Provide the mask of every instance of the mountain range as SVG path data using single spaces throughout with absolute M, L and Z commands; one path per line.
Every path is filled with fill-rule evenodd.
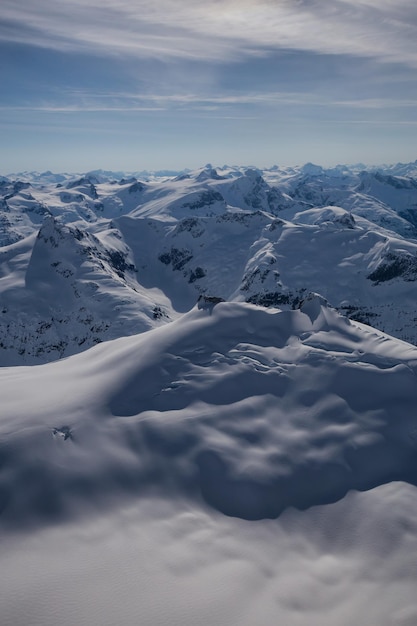
M 174 175 L 170 173 L 144 173 L 141 181 L 134 175 L 97 171 L 78 176 L 45 172 L 3 177 L 0 186 L 0 299 L 0 365 L 10 365 L 42 363 L 73 354 L 106 340 L 142 332 L 171 321 L 190 309 L 201 295 L 292 309 L 309 293 L 320 293 L 329 304 L 349 317 L 373 326 L 406 341 L 417 343 L 415 302 L 417 295 L 417 163 L 375 170 L 343 166 L 326 170 L 310 163 L 299 168 L 268 168 L 207 167 Z
M 2 177 L 0 271 L 0 587 L 1 626 L 131 626 L 218 625 L 237 626 L 344 626 L 351 624 L 410 626 L 417 623 L 415 592 L 417 540 L 417 334 L 416 330 L 417 246 L 417 163 L 381 168 L 339 166 L 328 171 L 311 163 L 299 168 L 205 167 L 195 171 L 130 174 L 98 171 L 80 175 L 27 173 Z

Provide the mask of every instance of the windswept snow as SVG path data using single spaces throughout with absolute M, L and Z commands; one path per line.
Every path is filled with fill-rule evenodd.
M 310 296 L 297 311 L 279 311 L 242 303 L 223 302 L 194 308 L 170 324 L 142 334 L 109 342 L 67 359 L 42 366 L 0 369 L 1 419 L 1 526 L 10 538 L 3 559 L 2 589 L 7 592 L 2 607 L 5 624 L 52 624 L 136 624 L 254 624 L 271 625 L 278 619 L 290 624 L 344 624 L 359 620 L 368 624 L 411 624 L 417 613 L 414 597 L 416 532 L 414 496 L 417 479 L 417 348 L 349 320 L 330 308 L 321 296 Z M 34 572 L 41 558 L 42 572 Z
M 245 519 L 274 518 L 291 505 L 301 509 L 340 499 L 351 489 L 367 489 L 395 479 L 413 481 L 417 466 L 414 416 L 410 411 L 417 401 L 417 349 L 351 322 L 328 307 L 320 296 L 312 296 L 296 311 L 266 310 L 252 305 L 222 302 L 207 308 L 196 308 L 173 323 L 135 337 L 117 340 L 61 362 L 34 368 L 6 368 L 1 371 L 2 433 L 8 438 L 3 450 L 9 480 L 2 492 L 2 523 L 25 524 L 44 518 L 70 515 L 95 502 L 138 492 L 175 490 L 198 502 L 201 498 L 220 512 Z M 18 396 L 21 388 L 25 389 L 25 402 Z
M 353 623 L 374 626 L 414 626 L 417 618 L 415 592 L 417 536 L 415 488 L 403 483 L 391 483 L 364 493 L 351 492 L 339 502 L 301 512 L 290 508 L 279 519 L 250 523 L 172 502 L 143 498 L 140 505 L 113 511 L 84 523 L 40 530 L 36 535 L 9 537 L 2 549 L 0 577 L 2 600 L 2 623 L 6 626 L 80 626 L 148 625 L 157 626 L 211 626 L 216 623 L 231 626 L 272 626 L 278 623 L 293 626 L 345 626 Z

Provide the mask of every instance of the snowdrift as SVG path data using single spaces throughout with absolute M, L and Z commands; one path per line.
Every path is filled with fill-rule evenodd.
M 61 626 L 167 625 L 290 626 L 344 626 L 355 623 L 376 626 L 410 626 L 417 623 L 415 596 L 415 556 L 417 548 L 417 479 L 417 348 L 338 315 L 322 297 L 311 295 L 298 310 L 282 311 L 204 298 L 190 312 L 171 323 L 142 334 L 105 343 L 47 366 L 0 368 L 0 520 L 2 539 L 0 578 L 2 626 Z
M 173 323 L 134 337 L 115 340 L 56 363 L 33 367 L 3 368 L 0 372 L 0 464 L 0 523 L 13 528 L 92 515 L 128 501 L 139 503 L 143 497 L 154 497 L 182 501 L 247 520 L 277 517 L 290 506 L 302 509 L 341 500 L 349 490 L 367 490 L 395 480 L 417 485 L 417 349 L 344 317 L 328 307 L 323 298 L 312 295 L 295 311 L 272 310 L 241 303 L 204 301 Z

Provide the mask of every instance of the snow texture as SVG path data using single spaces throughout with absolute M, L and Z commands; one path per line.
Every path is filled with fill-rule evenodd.
M 32 624 L 83 623 L 245 623 L 273 624 L 276 618 L 294 624 L 344 624 L 359 618 L 370 624 L 411 623 L 417 614 L 414 602 L 415 563 L 410 551 L 416 546 L 414 491 L 417 480 L 417 384 L 417 348 L 347 319 L 328 307 L 321 296 L 311 296 L 295 311 L 279 311 L 242 303 L 220 302 L 194 309 L 170 324 L 134 337 L 114 340 L 67 359 L 37 367 L 17 367 L 0 369 L 1 419 L 1 527 L 10 538 L 4 559 L 5 624 Z M 43 573 L 33 574 L 42 552 Z M 392 591 L 385 592 L 387 581 L 395 581 Z

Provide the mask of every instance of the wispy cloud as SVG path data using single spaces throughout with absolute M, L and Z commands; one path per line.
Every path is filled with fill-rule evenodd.
M 2 143 L 9 147 L 0 157 L 10 172 L 12 155 L 24 170 L 30 160 L 36 168 L 41 154 L 48 168 L 52 159 L 66 169 L 70 160 L 78 168 L 81 153 L 88 169 L 102 158 L 105 168 L 110 154 L 118 166 L 143 154 L 144 166 L 164 167 L 218 160 L 240 161 L 247 153 L 249 161 L 307 160 L 343 162 L 365 159 L 363 151 L 385 160 L 415 158 L 417 95 L 417 2 L 409 0 L 0 0 L 0 62 L 3 80 L 0 98 L 0 126 Z
M 306 92 L 248 92 L 237 94 L 205 94 L 189 93 L 151 94 L 125 93 L 118 91 L 106 93 L 98 93 L 75 90 L 65 94 L 65 103 L 49 101 L 45 101 L 21 106 L 0 106 L 0 111 L 34 111 L 56 113 L 103 112 L 150 112 L 167 111 L 171 109 L 196 109 L 208 111 L 231 107 L 235 110 L 239 107 L 269 107 L 286 106 L 325 107 L 370 110 L 408 109 L 417 110 L 417 99 L 401 98 L 373 98 L 335 99 L 325 95 Z
M 286 49 L 310 51 L 320 53 L 373 57 L 383 61 L 401 62 L 413 67 L 417 67 L 417 5 L 411 0 L 310 0 L 155 0 L 68 0 L 64 3 L 53 0 L 2 0 L 0 39 L 63 50 L 71 50 L 162 59 L 184 58 L 217 61 L 236 60 L 245 56 L 267 54 L 269 50 Z

